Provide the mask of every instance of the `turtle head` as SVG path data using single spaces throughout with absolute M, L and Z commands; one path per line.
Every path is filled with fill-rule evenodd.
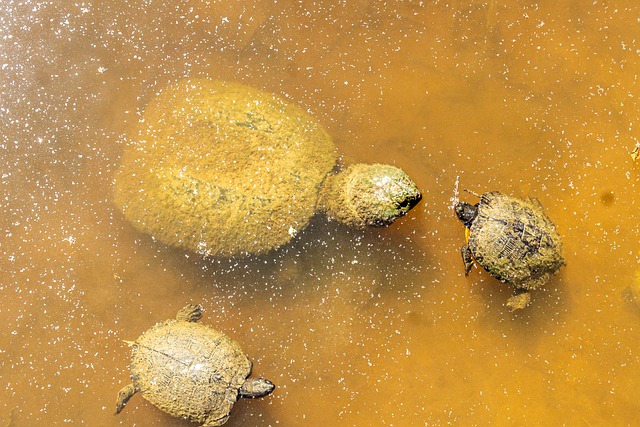
M 350 226 L 361 228 L 368 226 L 383 226 L 390 225 L 398 218 L 404 215 L 419 202 L 422 196 L 416 185 L 405 172 L 398 168 L 389 165 L 375 164 L 354 164 L 338 174 L 327 179 L 320 197 L 321 210 L 325 211 L 330 217 Z
M 249 398 L 256 398 L 263 397 L 269 394 L 274 390 L 275 386 L 273 383 L 268 380 L 261 378 L 248 378 L 242 386 L 239 391 L 240 397 Z
M 465 227 L 470 228 L 477 215 L 478 211 L 478 205 L 472 205 L 468 203 L 464 202 L 459 202 L 454 206 L 455 213 L 459 220 L 464 223 Z
M 420 201 L 422 196 L 416 185 L 403 170 L 389 165 L 377 164 L 364 165 L 360 173 L 352 175 L 353 183 L 353 188 L 358 190 L 351 193 L 351 200 L 359 215 L 368 225 L 382 226 L 391 224 L 398 218 L 404 215 Z

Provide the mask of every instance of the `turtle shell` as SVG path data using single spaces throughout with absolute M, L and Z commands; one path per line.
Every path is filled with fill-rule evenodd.
M 252 364 L 238 344 L 222 333 L 208 326 L 181 320 L 169 320 L 154 326 L 141 335 L 132 346 L 131 375 L 135 387 L 148 401 L 169 414 L 201 424 L 211 420 L 226 420 L 238 396 L 239 390 L 251 372 Z
M 306 227 L 316 208 L 319 190 L 326 176 L 332 171 L 337 159 L 335 147 L 328 133 L 307 113 L 269 93 L 240 84 L 202 79 L 180 80 L 165 89 L 149 103 L 123 154 L 116 178 L 114 201 L 136 227 L 165 243 L 207 255 L 235 256 L 245 253 L 258 254 L 285 244 Z
M 537 199 L 525 200 L 505 195 L 498 192 L 490 192 L 482 195 L 478 208 L 478 212 L 470 227 L 468 245 L 475 261 L 497 279 L 523 289 L 534 289 L 544 284 L 564 263 L 561 240 L 551 219 L 545 214 L 541 205 Z

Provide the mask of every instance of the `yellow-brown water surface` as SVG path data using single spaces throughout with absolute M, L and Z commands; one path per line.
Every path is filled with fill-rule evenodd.
M 154 323 L 171 317 L 188 302 L 202 303 L 206 310 L 202 322 L 213 325 L 241 343 L 254 362 L 254 372 L 278 385 L 271 397 L 237 402 L 229 426 L 373 426 L 512 425 L 623 426 L 636 424 L 640 407 L 640 310 L 622 296 L 639 266 L 638 166 L 629 155 L 639 137 L 640 8 L 637 1 L 274 1 L 112 1 L 104 2 L 5 1 L 0 7 L 0 154 L 1 158 L 0 315 L 0 426 L 73 425 L 190 426 L 164 414 L 136 394 L 120 415 L 114 416 L 116 394 L 129 380 L 129 349 L 122 340 L 132 340 Z M 294 243 L 266 256 L 235 260 L 211 259 L 169 248 L 134 230 L 112 203 L 113 178 L 129 130 L 154 94 L 178 78 L 198 76 L 237 81 L 276 93 L 310 112 L 328 129 L 344 157 L 369 162 L 386 162 L 405 169 L 423 191 L 423 202 L 391 227 L 355 232 L 319 216 Z M 512 315 L 503 305 L 512 291 L 477 268 L 465 279 L 459 252 L 465 233 L 449 207 L 457 177 L 461 186 L 477 193 L 492 190 L 540 199 L 563 237 L 567 266 L 542 290 L 535 293 L 531 307 Z

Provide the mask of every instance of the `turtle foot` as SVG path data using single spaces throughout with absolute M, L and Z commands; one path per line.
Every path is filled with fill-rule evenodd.
M 465 269 L 465 276 L 466 278 L 469 274 L 472 268 L 474 263 L 472 253 L 468 245 L 469 244 L 464 244 L 461 248 L 461 254 Z
M 178 313 L 176 317 L 177 320 L 185 321 L 190 322 L 195 322 L 201 318 L 203 313 L 203 309 L 201 305 L 197 305 L 189 304 L 181 309 Z
M 528 306 L 531 301 L 531 297 L 529 292 L 521 292 L 513 296 L 508 299 L 506 305 L 512 312 L 518 310 L 522 309 Z

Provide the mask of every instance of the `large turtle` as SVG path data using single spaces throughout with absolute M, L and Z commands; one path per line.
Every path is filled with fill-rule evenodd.
M 330 217 L 352 226 L 387 225 L 406 213 L 420 200 L 421 194 L 409 177 L 397 167 L 378 164 L 354 164 L 335 174 L 337 159 L 335 147 L 328 133 L 307 113 L 269 93 L 240 84 L 204 79 L 185 79 L 167 87 L 148 106 L 124 152 L 116 179 L 114 201 L 136 227 L 165 243 L 207 255 L 228 256 L 263 253 L 285 244 L 305 228 L 315 211 L 323 211 Z
M 116 405 L 116 413 L 120 413 L 128 401 L 136 392 L 140 392 L 144 398 L 168 414 L 195 422 L 207 427 L 223 425 L 228 419 L 233 405 L 239 397 L 263 397 L 272 392 L 275 386 L 269 381 L 261 378 L 250 378 L 252 363 L 243 352 L 238 343 L 211 327 L 195 323 L 202 315 L 202 306 L 188 305 L 179 311 L 176 318 L 155 325 L 145 332 L 134 342 L 128 342 L 132 346 L 131 367 L 131 376 L 133 383 L 126 386 L 119 392 Z
M 543 207 L 537 199 L 533 198 L 526 200 L 505 195 L 499 192 L 490 192 L 480 195 L 480 202 L 474 205 L 458 201 L 455 206 L 455 214 L 466 226 L 467 243 L 462 246 L 461 250 L 466 276 L 470 272 L 474 260 L 493 276 L 503 282 L 513 285 L 515 289 L 515 295 L 508 300 L 507 306 L 514 310 L 522 308 L 529 304 L 530 298 L 529 290 L 535 289 L 543 285 L 565 264 L 562 254 L 562 246 L 560 238 L 552 221 L 544 212 Z

